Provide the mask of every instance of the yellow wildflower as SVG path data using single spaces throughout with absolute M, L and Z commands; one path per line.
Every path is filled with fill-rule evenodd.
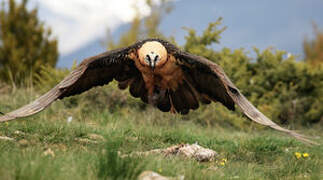
M 302 156 L 302 154 L 298 152 L 295 152 L 294 154 L 297 159 L 300 159 Z
M 307 153 L 303 153 L 303 157 L 305 158 L 309 157 L 309 154 Z
M 228 159 L 224 158 L 220 160 L 219 164 L 222 166 L 224 166 L 226 164 L 227 160 Z

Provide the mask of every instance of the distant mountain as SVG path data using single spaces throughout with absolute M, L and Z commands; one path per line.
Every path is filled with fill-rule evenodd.
M 84 59 L 88 57 L 93 56 L 100 53 L 104 52 L 106 49 L 102 44 L 102 39 L 98 39 L 96 40 L 91 42 L 87 44 L 83 47 L 69 54 L 62 56 L 60 56 L 57 66 L 59 68 L 70 68 L 73 64 L 73 63 L 75 59 L 78 63 L 80 62 Z

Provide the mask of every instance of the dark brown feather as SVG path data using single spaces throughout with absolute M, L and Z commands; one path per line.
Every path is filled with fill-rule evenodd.
M 235 86 L 226 75 L 222 69 L 216 64 L 200 56 L 193 55 L 186 52 L 176 51 L 174 55 L 178 61 L 177 63 L 182 67 L 183 72 L 185 72 L 185 78 L 189 80 L 189 83 L 193 85 L 200 94 L 201 92 L 200 97 L 207 96 L 213 100 L 218 101 L 225 105 L 228 109 L 234 109 L 234 104 L 237 104 L 245 115 L 253 121 L 263 125 L 268 126 L 279 131 L 284 132 L 293 137 L 304 142 L 312 144 L 318 144 L 310 140 L 306 136 L 299 134 L 294 131 L 283 128 L 278 125 L 272 121 L 263 114 L 246 99 Z
M 199 71 L 195 69 L 185 70 L 185 76 L 189 76 L 190 84 L 192 84 L 199 94 L 205 94 L 209 98 L 212 100 L 220 102 L 230 110 L 234 110 L 234 102 L 227 92 L 225 87 L 224 85 L 217 75 L 206 73 L 208 72 Z M 202 101 L 206 103 L 211 102 L 206 100 L 209 100 L 202 96 Z
M 186 81 L 184 81 L 181 88 L 182 97 L 185 103 L 187 104 L 188 108 L 194 110 L 198 108 L 199 106 L 199 104 L 196 96 L 195 96 L 193 91 Z
M 212 101 L 211 102 L 210 98 L 206 97 L 208 96 L 204 94 L 200 94 L 199 99 L 201 103 L 206 104 L 210 104 Z M 213 101 L 215 101 L 214 99 Z
M 147 93 L 147 90 L 146 90 L 144 81 L 141 76 L 137 76 L 134 80 L 130 85 L 130 89 L 129 90 L 132 96 L 136 97 L 140 97 L 145 96 L 143 95 Z
M 22 107 L 16 110 L 6 114 L 0 117 L 0 122 L 8 121 L 20 117 L 24 117 L 32 115 L 39 112 L 44 109 L 57 99 L 62 99 L 65 97 L 76 95 L 81 93 L 93 87 L 97 86 L 101 86 L 109 83 L 115 78 L 119 80 L 123 80 L 130 77 L 134 77 L 141 76 L 140 72 L 135 66 L 133 60 L 128 59 L 128 54 L 130 50 L 135 47 L 131 47 L 133 46 L 106 52 L 96 56 L 85 59 L 84 61 L 55 87 L 45 94 L 29 104 Z M 126 72 L 126 76 L 122 76 L 121 74 Z M 137 47 L 137 44 L 133 45 Z
M 118 88 L 122 90 L 126 89 L 132 82 L 133 80 L 134 82 L 134 78 L 130 78 L 132 79 L 123 80 L 125 81 L 120 81 L 118 84 Z
M 157 108 L 161 110 L 163 112 L 169 112 L 171 108 L 171 103 L 169 97 L 169 90 L 165 90 L 163 94 L 161 94 L 157 102 Z
M 187 114 L 189 112 L 189 108 L 187 104 L 186 103 L 185 98 L 183 96 L 182 89 L 181 85 L 176 91 L 170 90 L 170 97 L 176 111 L 177 112 L 181 114 Z

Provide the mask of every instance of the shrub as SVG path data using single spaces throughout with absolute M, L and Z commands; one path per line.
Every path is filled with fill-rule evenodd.
M 44 23 L 39 21 L 37 15 L 37 7 L 29 12 L 26 7 L 28 0 L 23 0 L 19 5 L 13 0 L 8 1 L 4 1 L 0 10 L 0 80 L 9 83 L 21 85 L 31 81 L 34 76 L 40 72 L 43 65 L 55 67 L 58 56 L 56 39 L 50 38 L 51 30 L 44 27 Z

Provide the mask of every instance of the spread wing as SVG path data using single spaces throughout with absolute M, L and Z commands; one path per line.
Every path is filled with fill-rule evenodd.
M 134 47 L 127 47 L 124 48 L 106 52 L 96 56 L 88 58 L 81 62 L 81 64 L 56 86 L 48 92 L 29 104 L 22 107 L 16 110 L 6 114 L 0 117 L 0 122 L 8 121 L 16 118 L 30 116 L 43 110 L 53 102 L 58 99 L 62 99 L 65 97 L 76 95 L 88 90 L 93 87 L 107 84 L 114 79 L 119 81 L 119 87 L 124 88 L 130 85 L 130 91 L 133 96 L 145 98 L 146 96 L 145 88 L 141 88 L 144 84 L 140 72 L 135 66 L 133 60 L 128 57 L 129 53 Z
M 184 73 L 185 79 L 188 84 L 194 88 L 197 92 L 198 96 L 203 97 L 211 101 L 216 101 L 220 102 L 230 110 L 234 110 L 234 104 L 237 104 L 244 114 L 252 120 L 258 123 L 286 133 L 298 139 L 308 143 L 314 144 L 316 143 L 308 139 L 304 136 L 295 132 L 281 127 L 272 121 L 262 113 L 254 106 L 242 95 L 238 89 L 231 81 L 220 67 L 216 64 L 210 61 L 205 58 L 188 53 L 186 52 L 178 51 L 173 54 L 177 60 L 177 64 L 180 65 Z

